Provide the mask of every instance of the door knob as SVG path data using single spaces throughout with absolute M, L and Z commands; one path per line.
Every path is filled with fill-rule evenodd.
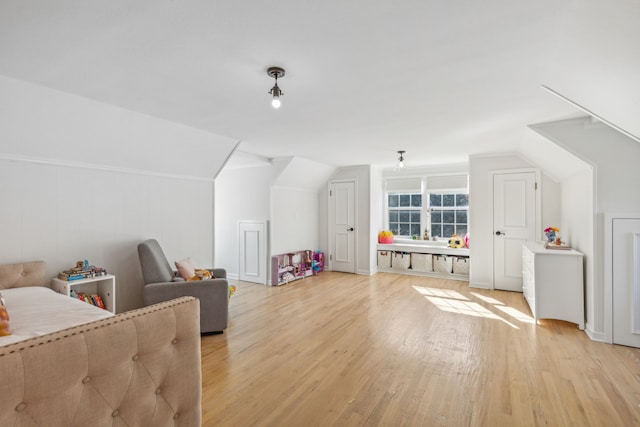
M 495 234 L 495 235 L 499 236 L 502 235 L 506 235 L 506 233 L 500 231 L 496 231 Z
M 349 228 L 345 231 L 354 231 L 354 229 L 352 226 L 351 228 Z

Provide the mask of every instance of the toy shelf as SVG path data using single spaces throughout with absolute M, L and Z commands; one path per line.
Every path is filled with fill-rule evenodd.
M 324 260 L 322 256 L 317 256 L 318 252 L 314 252 L 310 250 L 304 250 L 300 251 L 296 251 L 284 254 L 275 255 L 271 257 L 271 286 L 277 286 L 289 283 L 296 280 L 315 275 L 324 268 L 323 264 L 318 259 Z

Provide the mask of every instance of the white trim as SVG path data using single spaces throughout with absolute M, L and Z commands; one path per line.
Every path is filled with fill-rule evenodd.
M 637 136 L 623 129 L 588 109 L 570 99 L 556 91 L 544 85 L 539 85 L 544 89 L 563 100 L 576 107 L 592 117 L 594 117 L 617 131 L 630 138 L 636 141 L 636 142 L 640 142 L 640 138 Z
M 175 179 L 183 179 L 210 182 L 214 182 L 214 178 L 193 176 L 150 171 L 130 168 L 125 168 L 80 162 L 64 161 L 64 160 L 40 158 L 29 156 L 13 155 L 0 153 L 0 160 L 5 160 L 19 162 L 40 164 L 76 168 L 96 170 L 112 172 L 139 175 L 161 177 Z

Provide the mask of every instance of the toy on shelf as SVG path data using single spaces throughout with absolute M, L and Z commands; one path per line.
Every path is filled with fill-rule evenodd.
M 321 271 L 324 261 L 320 262 L 316 259 L 316 253 L 309 250 L 304 250 L 271 256 L 271 284 L 275 286 L 285 284 L 295 280 L 314 275 Z

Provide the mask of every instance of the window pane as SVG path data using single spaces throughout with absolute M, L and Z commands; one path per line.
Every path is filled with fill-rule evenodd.
M 455 215 L 456 221 L 454 222 L 459 223 L 467 223 L 467 211 L 465 210 L 458 210 Z
M 411 222 L 414 223 L 420 223 L 420 215 L 421 217 L 420 211 L 411 211 L 410 218 L 411 216 Z
M 436 224 L 432 223 L 431 228 L 431 236 L 433 237 L 442 236 L 442 229 L 441 224 Z
M 399 206 L 404 207 L 409 207 L 410 205 L 410 198 L 411 196 L 407 194 L 403 194 L 399 196 Z
M 440 211 L 433 211 L 431 214 L 431 222 L 434 223 L 441 223 L 442 221 L 442 212 Z
M 422 205 L 422 195 L 418 194 L 413 194 L 415 195 L 411 195 L 411 206 L 414 207 L 421 207 Z
M 399 216 L 399 222 L 409 222 L 410 220 L 410 211 L 406 210 L 400 210 L 399 212 L 398 210 Z
M 410 231 L 409 224 L 403 223 L 402 224 L 401 222 L 400 227 L 399 235 L 408 236 L 410 235 Z
M 444 226 L 443 224 L 443 236 L 441 237 L 451 237 L 454 233 L 454 225 L 449 225 L 445 224 Z
M 451 194 L 446 194 L 444 195 L 443 196 L 443 206 L 447 207 L 451 207 L 454 206 L 455 200 L 455 195 Z
M 454 223 L 455 221 L 455 211 L 451 210 L 444 210 L 446 211 L 442 211 L 443 216 L 441 217 L 443 218 L 442 221 L 444 223 Z
M 398 235 L 399 234 L 398 229 L 399 231 L 399 224 L 397 223 L 390 223 L 389 226 L 390 230 L 394 235 Z
M 410 226 L 412 236 L 415 235 L 420 236 L 420 224 L 411 224 L 411 228 Z
M 456 228 L 456 232 L 460 237 L 464 237 L 466 235 L 467 231 L 467 226 L 465 225 L 457 225 Z
M 390 211 L 389 214 L 389 223 L 396 222 L 398 222 L 398 212 L 396 211 Z
M 430 206 L 437 207 L 443 206 L 442 205 L 442 195 L 438 194 L 430 194 Z
M 468 195 L 466 194 L 457 194 L 456 197 L 456 206 L 461 207 L 468 206 Z
M 394 194 L 390 194 L 389 196 L 388 194 L 388 206 L 391 207 L 398 207 L 399 196 Z

